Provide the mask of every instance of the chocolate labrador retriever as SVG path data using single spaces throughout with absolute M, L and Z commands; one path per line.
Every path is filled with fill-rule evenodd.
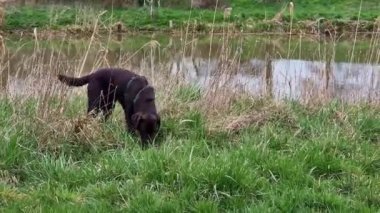
M 88 100 L 88 108 L 87 112 L 95 116 L 102 112 L 104 116 L 105 120 L 112 114 L 116 101 L 120 103 L 124 111 L 128 130 L 132 133 L 136 131 L 139 133 L 142 145 L 145 148 L 149 142 L 155 138 L 160 127 L 160 117 L 157 112 L 155 104 L 155 92 L 153 87 L 149 86 L 147 79 L 143 76 L 138 75 L 128 70 L 116 68 L 103 68 L 83 77 L 75 78 L 59 74 L 58 79 L 62 82 L 70 86 L 81 86 L 88 84 L 87 90 Z

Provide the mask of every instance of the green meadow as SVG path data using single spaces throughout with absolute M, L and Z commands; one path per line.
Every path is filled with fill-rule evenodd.
M 380 155 L 379 151 L 380 131 L 380 107 L 366 104 L 349 105 L 335 101 L 317 106 L 302 105 L 295 102 L 276 103 L 270 100 L 241 97 L 216 115 L 197 105 L 204 101 L 201 92 L 193 87 L 179 87 L 173 93 L 168 105 L 162 112 L 162 127 L 156 145 L 144 151 L 140 148 L 138 139 L 125 132 L 120 106 L 110 120 L 105 123 L 83 119 L 86 103 L 85 96 L 77 96 L 60 104 L 56 98 L 51 98 L 47 103 L 31 98 L 21 102 L 2 98 L 0 104 L 0 120 L 2 140 L 0 155 L 0 204 L 2 212 L 79 212 L 107 212 L 111 211 L 134 212 L 267 212 L 321 211 L 338 212 L 377 212 L 380 208 Z M 50 108 L 47 113 L 41 106 Z

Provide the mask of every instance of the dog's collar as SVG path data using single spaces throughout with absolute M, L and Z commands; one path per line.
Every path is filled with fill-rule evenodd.
M 134 100 L 133 98 L 133 103 L 135 103 L 138 99 L 140 95 L 146 88 L 150 87 L 151 86 L 147 85 L 145 86 L 136 94 Z M 131 78 L 128 82 L 126 88 L 128 92 L 129 87 L 131 86 L 132 82 L 138 78 L 138 76 L 135 76 Z
M 151 86 L 147 85 L 141 89 L 136 95 L 133 101 L 134 104 L 138 99 L 141 93 L 146 89 L 150 87 Z
M 137 76 L 132 77 L 129 81 L 128 81 L 126 89 L 128 90 L 132 82 L 136 79 L 137 79 Z

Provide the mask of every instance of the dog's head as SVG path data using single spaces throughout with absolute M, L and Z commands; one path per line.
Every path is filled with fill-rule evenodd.
M 160 122 L 160 117 L 157 113 L 153 113 L 138 112 L 132 115 L 132 122 L 134 126 L 135 129 L 139 132 L 141 140 L 143 146 L 145 146 L 150 142 L 154 140 L 160 128 L 161 120 Z
M 138 131 L 140 135 L 142 144 L 145 147 L 149 141 L 150 142 L 155 139 L 159 130 L 161 122 L 160 117 L 157 112 L 155 102 L 155 92 L 152 86 L 146 86 L 138 92 L 135 97 L 133 101 L 134 114 L 132 116 L 132 122 L 134 129 Z

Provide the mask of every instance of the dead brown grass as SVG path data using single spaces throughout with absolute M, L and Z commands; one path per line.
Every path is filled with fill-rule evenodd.
M 208 119 L 208 127 L 209 131 L 225 131 L 231 134 L 239 133 L 242 130 L 254 126 L 255 128 L 259 128 L 264 125 L 269 121 L 273 121 L 274 120 L 278 121 L 282 120 L 283 122 L 287 123 L 287 126 L 296 126 L 295 119 L 287 108 L 283 104 L 274 102 L 268 99 L 263 102 L 257 103 L 253 101 L 252 102 L 251 106 L 247 106 L 247 108 L 243 111 L 235 111 L 231 109 L 218 116 L 215 114 L 212 116 L 206 116 Z
M 48 151 L 53 153 L 62 150 L 62 146 L 72 145 L 70 146 L 79 147 L 87 149 L 112 148 L 123 146 L 111 131 L 104 127 L 105 123 L 102 122 L 100 118 L 94 119 L 91 117 L 84 115 L 74 118 L 66 118 L 62 115 L 58 117 L 50 117 L 42 119 L 37 117 L 35 119 L 35 123 L 27 126 L 31 127 L 30 131 L 33 131 L 29 134 L 39 135 L 37 143 L 39 151 Z
M 0 5 L 0 29 L 3 28 L 3 25 L 5 21 L 5 16 L 6 12 L 4 7 L 2 3 Z
M 7 170 L 0 170 L 0 183 L 4 183 L 8 185 L 13 185 L 13 186 L 18 184 L 19 183 L 19 179 L 14 175 L 12 174 Z

